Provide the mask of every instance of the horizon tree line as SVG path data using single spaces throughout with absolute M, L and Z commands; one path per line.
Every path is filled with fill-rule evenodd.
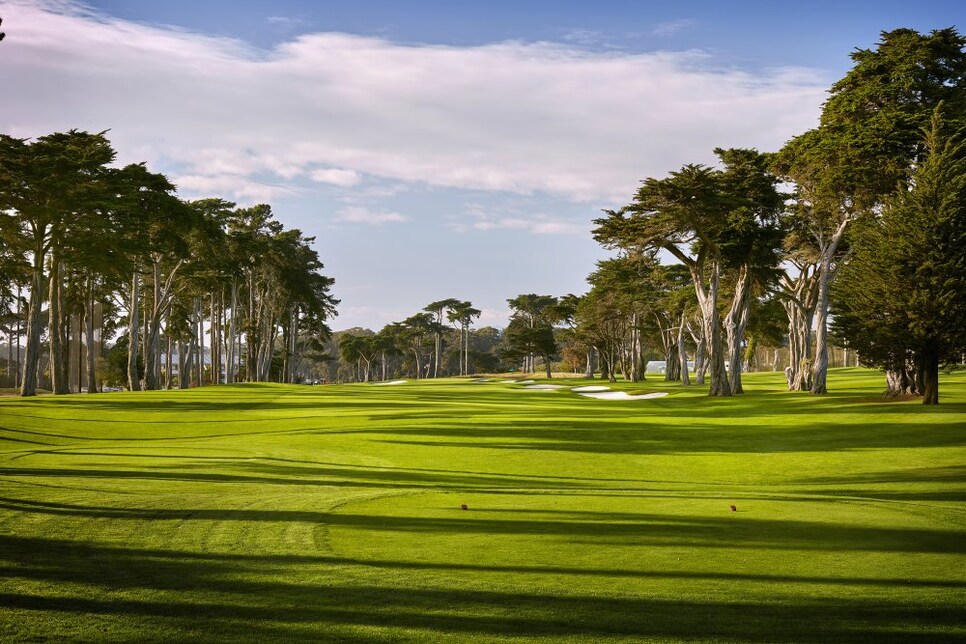
M 513 311 L 504 335 L 501 357 L 519 362 L 521 371 L 533 373 L 541 360 L 548 378 L 555 358 L 585 365 L 585 374 L 640 381 L 648 357 L 664 357 L 666 379 L 704 385 L 706 376 L 711 397 L 742 394 L 741 372 L 751 367 L 759 347 L 769 347 L 787 352 L 786 378 L 789 390 L 826 394 L 830 346 L 834 340 L 864 364 L 885 369 L 888 395 L 917 394 L 928 404 L 938 403 L 938 371 L 941 363 L 961 361 L 966 353 L 966 223 L 964 219 L 964 127 L 966 120 L 966 40 L 953 28 L 922 34 L 907 28 L 882 33 L 877 49 L 853 52 L 854 67 L 832 86 L 818 125 L 771 154 L 742 148 L 716 149 L 718 167 L 688 164 L 662 178 L 646 178 L 629 204 L 595 220 L 594 238 L 619 255 L 600 263 L 589 278 L 590 291 L 581 297 L 525 294 L 507 300 Z M 417 374 L 430 374 L 429 357 L 420 365 L 419 347 L 433 339 L 433 375 L 438 375 L 443 300 L 399 324 L 407 330 Z M 663 265 L 660 254 L 671 256 L 677 264 Z
M 5 212 L 0 269 L 12 285 L 0 293 L 8 337 L 23 316 L 27 339 L 22 384 L 24 396 L 38 376 L 40 333 L 46 328 L 52 389 L 64 393 L 65 345 L 71 315 L 80 316 L 90 343 L 94 304 L 114 317 L 102 329 L 126 327 L 128 388 L 171 386 L 172 354 L 179 356 L 178 372 L 204 382 L 205 325 L 212 366 L 209 381 L 260 380 L 298 381 L 303 357 L 313 355 L 313 373 L 364 381 L 399 373 L 419 378 L 465 375 L 499 366 L 533 374 L 540 364 L 547 378 L 562 363 L 593 378 L 645 380 L 648 360 L 663 357 L 666 379 L 707 386 L 711 397 L 742 394 L 741 372 L 753 367 L 760 347 L 788 354 L 785 374 L 789 390 L 826 394 L 830 347 L 833 340 L 865 364 L 886 370 L 888 395 L 919 394 L 927 404 L 937 403 L 939 365 L 960 360 L 966 352 L 966 224 L 963 213 L 966 189 L 966 40 L 951 27 L 924 34 L 905 28 L 883 33 L 876 49 L 853 52 L 854 67 L 831 87 L 817 126 L 791 139 L 778 152 L 716 147 L 717 165 L 686 164 L 662 178 L 645 178 L 628 204 L 595 219 L 594 239 L 618 254 L 597 264 L 584 296 L 524 294 L 506 300 L 512 311 L 506 330 L 487 331 L 484 351 L 470 349 L 486 335 L 470 328 L 481 313 L 468 301 L 446 298 L 380 330 L 348 329 L 324 354 L 335 303 L 309 237 L 282 228 L 266 205 L 245 209 L 219 199 L 181 202 L 167 179 L 138 165 L 110 169 L 114 154 L 103 135 L 72 131 L 31 141 L 0 139 L 0 206 Z

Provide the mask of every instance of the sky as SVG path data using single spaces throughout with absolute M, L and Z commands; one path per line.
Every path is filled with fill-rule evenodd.
M 505 326 L 509 312 L 506 300 L 523 293 L 558 295 L 587 292 L 586 277 L 608 253 L 591 239 L 592 221 L 603 210 L 628 204 L 641 179 L 663 176 L 687 163 L 713 164 L 715 147 L 752 147 L 769 152 L 816 124 L 828 87 L 850 69 L 853 49 L 874 47 L 883 31 L 907 26 L 923 32 L 953 26 L 966 31 L 966 3 L 959 1 L 715 2 L 436 0 L 96 0 L 82 3 L 69 0 L 0 1 L 5 39 L 0 45 L 0 132 L 25 139 L 65 130 L 107 131 L 122 164 L 145 161 L 150 170 L 168 175 L 183 198 L 222 197 L 243 206 L 268 202 L 279 221 L 312 237 L 341 304 L 332 328 L 367 327 L 374 330 L 419 311 L 430 302 L 451 297 L 470 301 L 484 312 L 476 325 Z

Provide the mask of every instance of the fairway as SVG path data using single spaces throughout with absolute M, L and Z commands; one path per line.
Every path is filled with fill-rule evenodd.
M 173 391 L 0 399 L 0 640 L 217 641 L 251 640 L 434 641 L 964 641 L 966 621 L 966 372 L 941 377 L 942 405 L 882 401 L 883 376 L 861 369 L 832 370 L 827 396 L 785 392 L 783 373 L 745 374 L 747 395 L 709 399 L 705 389 L 652 380 L 612 386 L 633 395 L 667 392 L 668 396 L 625 400 L 593 399 L 569 390 L 588 380 L 537 381 L 569 387 L 534 390 L 498 379 L 407 380 L 394 386 L 241 384 Z

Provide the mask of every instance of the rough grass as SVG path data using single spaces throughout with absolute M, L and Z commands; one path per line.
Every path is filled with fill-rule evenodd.
M 679 641 L 963 641 L 966 624 L 966 373 L 942 376 L 940 407 L 880 400 L 881 376 L 863 370 L 837 370 L 830 376 L 831 395 L 818 397 L 782 391 L 781 374 L 749 374 L 746 396 L 717 400 L 658 381 L 617 385 L 628 391 L 670 391 L 664 398 L 623 402 L 582 398 L 568 391 L 535 391 L 508 384 L 451 380 L 382 387 L 363 385 L 308 387 L 251 384 L 191 390 L 0 400 L 0 640 L 212 641 L 332 639 L 342 641 Z

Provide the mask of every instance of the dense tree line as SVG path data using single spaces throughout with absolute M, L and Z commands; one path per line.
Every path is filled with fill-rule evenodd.
M 926 404 L 938 402 L 938 368 L 943 361 L 961 359 L 966 350 L 964 204 L 963 128 L 966 122 L 966 41 L 952 28 L 921 34 L 905 28 L 883 33 L 877 49 L 853 52 L 854 67 L 832 87 L 817 127 L 791 139 L 778 153 L 764 155 L 752 150 L 717 150 L 720 168 L 689 164 L 661 179 L 647 178 L 629 205 L 596 220 L 595 238 L 608 247 L 621 250 L 623 261 L 638 264 L 662 250 L 688 269 L 701 325 L 696 334 L 682 313 L 677 337 L 687 328 L 701 357 L 697 373 L 702 376 L 706 359 L 712 397 L 741 393 L 741 372 L 751 324 L 758 339 L 775 335 L 751 319 L 755 311 L 772 311 L 779 302 L 787 313 L 788 388 L 821 394 L 827 391 L 830 320 L 834 320 L 839 339 L 859 352 L 863 363 L 887 369 L 890 393 L 923 393 Z M 627 338 L 617 322 L 628 324 L 627 316 L 613 315 L 628 303 L 619 294 L 632 282 L 626 277 L 604 294 L 591 290 L 592 301 L 613 300 L 591 322 Z M 783 184 L 792 186 L 790 195 L 778 191 Z
M 16 379 L 22 396 L 34 395 L 42 381 L 56 394 L 69 392 L 72 372 L 77 390 L 84 381 L 88 392 L 97 392 L 99 382 L 123 379 L 130 390 L 240 381 L 296 381 L 329 334 L 326 322 L 335 313 L 336 302 L 329 292 L 334 281 L 320 272 L 323 267 L 309 237 L 298 230 L 285 230 L 266 204 L 244 209 L 222 199 L 181 200 L 169 180 L 141 164 L 113 167 L 115 152 L 104 134 L 72 131 L 26 140 L 0 134 L 0 234 L 3 242 L 0 264 L 5 287 L 0 296 L 8 338 L 14 333 L 10 321 L 15 320 L 20 368 Z M 109 369 L 120 364 L 119 355 L 97 364 L 100 345 L 122 327 L 123 375 Z M 20 356 L 21 321 L 25 337 Z M 72 344 L 85 350 L 69 351 Z
M 29 141 L 0 137 L 0 207 L 4 212 L 0 258 L 0 326 L 8 336 L 26 334 L 21 389 L 28 396 L 40 378 L 44 333 L 50 386 L 58 394 L 67 390 L 68 337 L 91 339 L 126 329 L 108 366 L 124 373 L 130 389 L 178 385 L 239 380 L 368 381 L 398 377 L 429 378 L 513 370 L 550 376 L 560 370 L 608 379 L 644 380 L 651 360 L 663 365 L 663 378 L 707 387 L 711 397 L 742 394 L 742 372 L 752 368 L 784 369 L 789 390 L 826 394 L 832 339 L 842 348 L 843 358 L 886 370 L 889 395 L 915 394 L 937 404 L 939 367 L 964 358 L 966 343 L 966 40 L 953 28 L 925 34 L 899 29 L 883 33 L 876 49 L 854 51 L 852 69 L 831 88 L 816 127 L 792 138 L 779 150 L 715 149 L 716 165 L 687 164 L 661 178 L 645 178 L 626 205 L 595 219 L 594 238 L 616 255 L 596 265 L 584 296 L 525 293 L 506 300 L 512 312 L 507 329 L 471 328 L 482 313 L 467 300 L 441 299 L 380 330 L 352 329 L 331 336 L 326 325 L 336 305 L 309 238 L 276 222 L 268 205 L 242 209 L 220 199 L 182 202 L 167 179 L 139 165 L 111 168 L 114 152 L 103 135 L 71 131 Z M 95 352 L 87 348 L 88 383 L 96 383 Z
M 390 323 L 377 332 L 358 328 L 336 334 L 333 353 L 340 358 L 327 371 L 327 379 L 341 381 L 367 381 L 403 376 L 420 379 L 469 374 L 481 371 L 495 371 L 501 367 L 493 361 L 492 343 L 487 343 L 483 350 L 474 350 L 474 339 L 480 337 L 480 333 L 471 333 L 471 324 L 482 313 L 469 302 L 453 298 L 449 298 L 428 304 L 425 308 L 401 321 Z M 502 331 L 487 329 L 498 335 L 502 340 Z

